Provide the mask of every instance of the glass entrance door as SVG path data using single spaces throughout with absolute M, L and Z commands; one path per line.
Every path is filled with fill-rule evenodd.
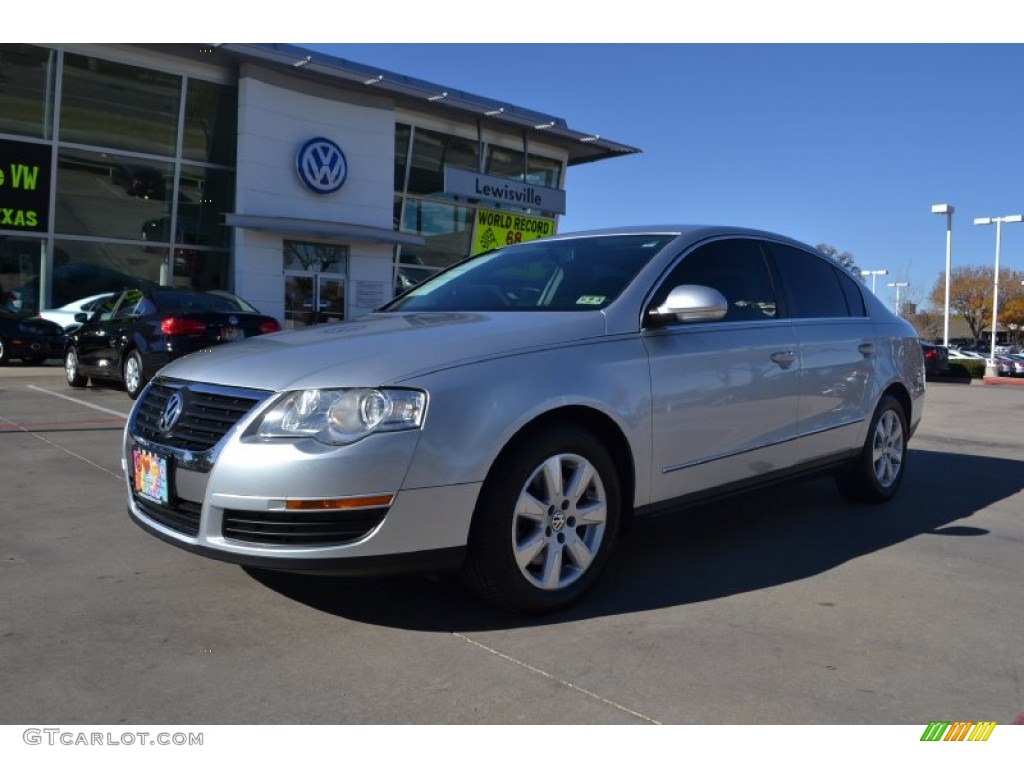
M 323 323 L 339 322 L 345 318 L 345 278 L 334 274 L 314 273 L 285 273 L 285 328 L 288 329 Z
M 346 277 L 348 262 L 348 248 L 344 245 L 327 244 L 285 240 L 283 256 L 285 283 L 285 328 L 293 328 L 322 323 L 339 322 L 345 318 Z

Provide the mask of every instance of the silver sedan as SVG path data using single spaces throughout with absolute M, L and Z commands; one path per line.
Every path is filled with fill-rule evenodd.
M 885 502 L 897 492 L 905 472 L 908 442 L 921 417 L 925 390 L 923 357 L 916 333 L 841 266 L 804 244 L 772 233 L 729 227 L 663 226 L 557 236 L 471 257 L 405 293 L 381 309 L 352 321 L 269 335 L 191 355 L 164 368 L 136 402 L 123 438 L 129 513 L 142 528 L 176 546 L 209 557 L 260 568 L 346 574 L 458 568 L 471 590 L 512 610 L 537 613 L 558 610 L 580 597 L 598 579 L 627 518 L 813 473 L 833 473 L 840 492 L 860 502 Z

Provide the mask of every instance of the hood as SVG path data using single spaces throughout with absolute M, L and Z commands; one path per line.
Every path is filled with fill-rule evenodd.
M 379 386 L 398 383 L 418 375 L 477 360 L 598 337 L 605 333 L 605 317 L 600 311 L 583 312 L 503 313 L 373 313 L 355 320 L 275 333 L 194 353 L 163 368 L 159 375 L 193 381 L 268 390 L 331 387 Z

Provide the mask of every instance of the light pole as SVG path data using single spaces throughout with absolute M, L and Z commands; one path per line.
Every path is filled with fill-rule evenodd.
M 889 271 L 885 270 L 861 270 L 861 275 L 866 276 L 870 275 L 872 278 L 872 293 L 875 293 L 876 281 L 876 277 L 880 275 L 887 275 Z
M 1017 214 L 1003 217 L 983 217 L 974 219 L 974 225 L 996 225 L 995 267 L 994 276 L 993 307 L 991 323 L 991 345 L 990 356 L 986 364 L 985 377 L 998 377 L 998 368 L 995 361 L 995 353 L 998 319 L 999 260 L 1000 262 L 1001 228 L 1002 223 L 1019 223 L 1024 222 L 1024 215 Z
M 944 214 L 946 218 L 946 242 L 945 265 L 945 292 L 943 346 L 949 346 L 949 324 L 950 286 L 951 246 L 952 222 L 952 217 L 955 210 L 953 205 L 945 203 L 932 205 L 931 210 L 932 214 Z
M 896 314 L 901 316 L 900 292 L 900 288 L 909 286 L 909 283 L 905 281 L 900 281 L 896 282 L 892 282 L 887 284 L 888 287 L 896 287 Z

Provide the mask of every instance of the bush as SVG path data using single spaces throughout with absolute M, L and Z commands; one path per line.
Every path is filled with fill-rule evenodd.
M 949 366 L 949 375 L 955 377 L 960 378 L 983 379 L 987 362 L 983 360 L 962 360 L 954 363 L 952 361 Z

